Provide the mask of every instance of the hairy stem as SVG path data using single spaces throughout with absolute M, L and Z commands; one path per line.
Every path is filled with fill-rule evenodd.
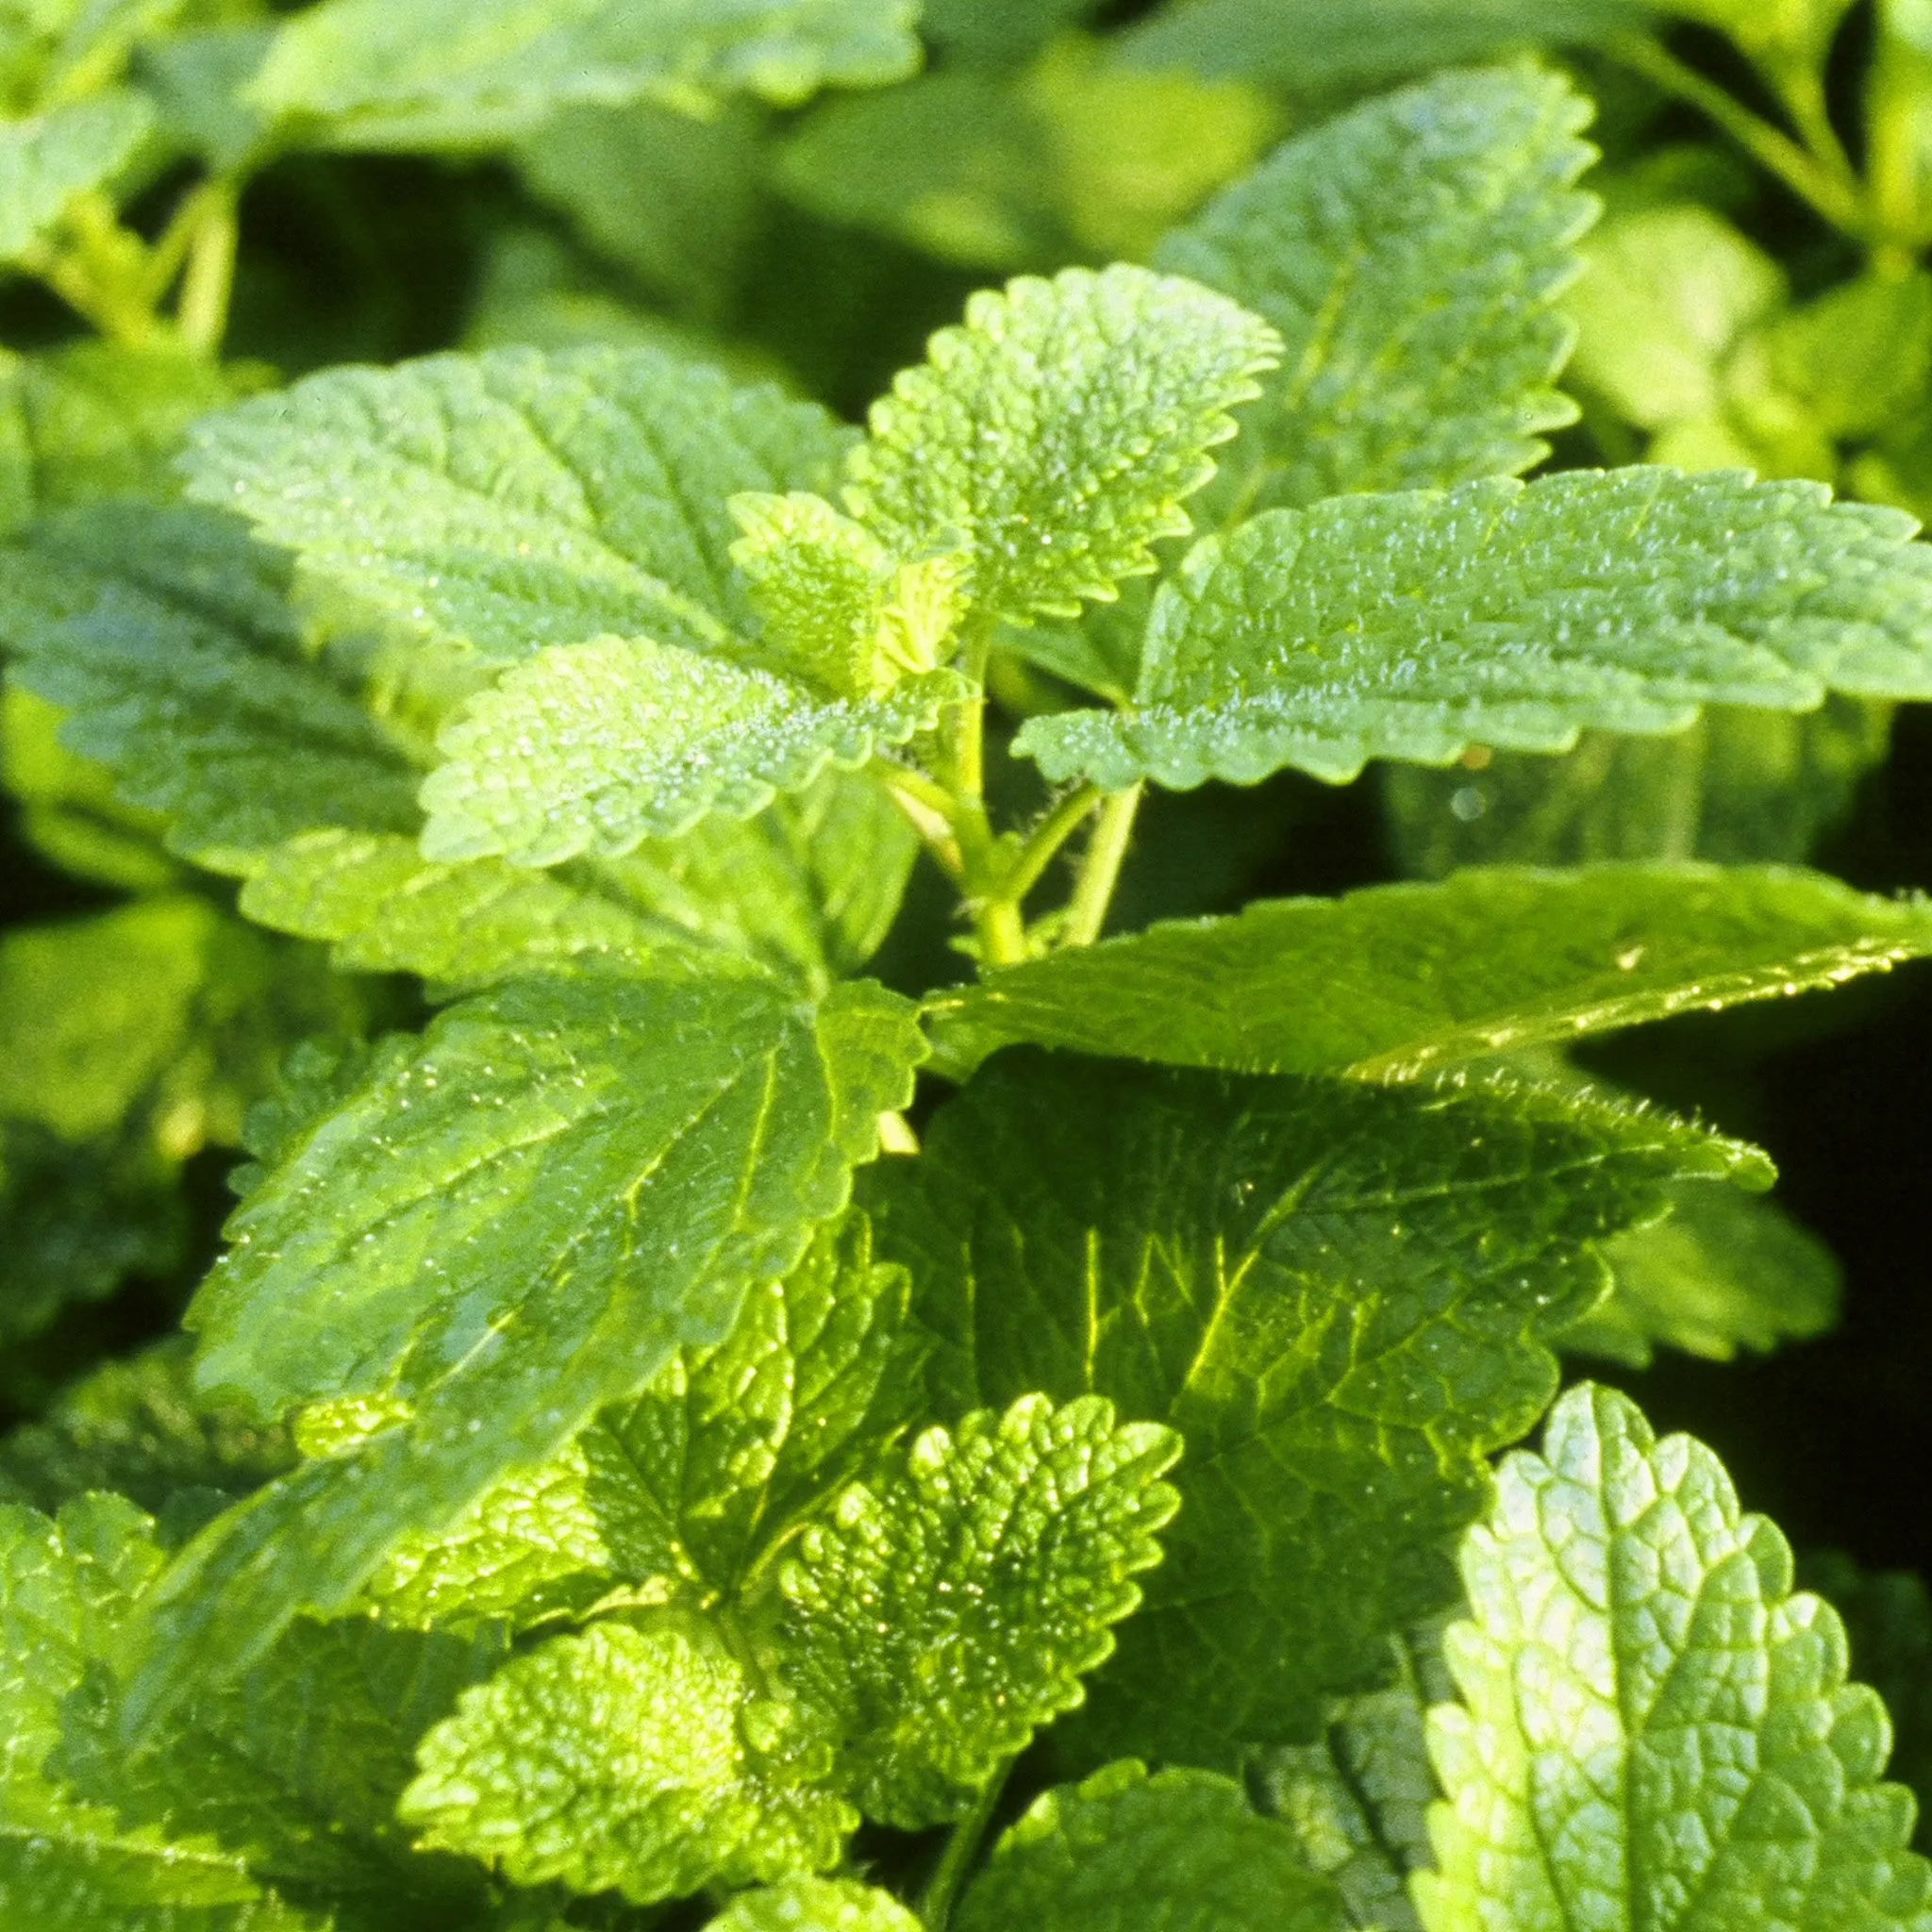
M 1005 892 L 1016 905 L 1023 904 L 1067 841 L 1101 804 L 1105 794 L 1090 784 L 1073 792 L 1057 804 L 1033 830 L 1006 880 Z
M 954 1827 L 918 1905 L 918 1914 L 927 1932 L 943 1932 L 997 1806 L 1010 1767 L 1010 1759 L 991 1779 L 970 1813 Z
M 1130 841 L 1143 789 L 1138 784 L 1126 791 L 1109 795 L 1102 808 L 1081 867 L 1060 942 L 1065 947 L 1092 944 L 1100 937 Z
M 1811 152 L 1676 57 L 1657 41 L 1641 35 L 1619 35 L 1606 48 L 1620 62 L 1676 98 L 1695 107 L 1829 223 L 1850 236 L 1865 237 L 1871 225 L 1862 186 L 1849 171 Z

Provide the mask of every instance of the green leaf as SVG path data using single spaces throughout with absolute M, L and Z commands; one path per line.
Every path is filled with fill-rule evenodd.
M 0 1438 L 0 1498 L 52 1511 L 89 1490 L 114 1491 L 150 1512 L 160 1513 L 175 1495 L 187 1489 L 245 1494 L 289 1467 L 291 1457 L 285 1430 L 257 1423 L 237 1407 L 200 1401 L 192 1391 L 186 1338 L 174 1337 L 130 1357 L 108 1359 L 59 1397 L 44 1416 Z
M 803 120 L 778 149 L 773 179 L 787 198 L 824 219 L 890 238 L 960 269 L 1004 274 L 1050 266 L 1070 253 L 1058 209 L 1059 172 L 1046 125 L 1009 76 L 948 66 L 890 90 L 829 102 Z
M 469 1641 L 390 1630 L 365 1618 L 340 1621 L 296 1623 L 260 1663 L 235 1683 L 201 1693 L 163 1735 L 133 1752 L 123 1747 L 113 1679 L 96 1674 L 68 1704 L 57 1769 L 87 1799 L 111 1807 L 128 1832 L 149 1829 L 188 1843 L 215 1842 L 292 1902 L 340 1913 L 359 1927 L 391 1926 L 400 1932 L 474 1913 L 483 1902 L 481 1874 L 455 1861 L 415 1855 L 395 1819 L 395 1803 L 413 1774 L 416 1740 L 453 1708 L 459 1690 L 488 1676 L 508 1649 L 500 1629 Z
M 1422 1932 L 1407 1892 L 1407 1874 L 1430 1863 L 1425 1812 L 1439 1794 L 1427 1755 L 1424 1725 L 1425 1709 L 1454 1694 L 1440 1659 L 1440 1630 L 1429 1624 L 1390 1640 L 1398 1676 L 1390 1688 L 1339 1701 L 1327 1714 L 1319 1742 L 1270 1752 L 1256 1767 L 1267 1809 L 1291 1826 L 1306 1863 L 1334 1880 L 1345 1899 L 1348 1924 L 1379 1932 Z
M 1746 333 L 1785 306 L 1789 284 L 1776 263 L 1731 224 L 1700 204 L 1676 204 L 1640 210 L 1609 220 L 1587 245 L 1587 272 L 1564 301 L 1578 331 L 1572 375 L 1578 386 L 1607 402 L 1624 420 L 1651 432 L 1714 414 L 1724 408 L 1724 368 Z
M 1891 708 L 1873 701 L 1832 697 L 1819 710 L 1796 715 L 1713 706 L 1686 732 L 1660 740 L 1587 731 L 1574 752 L 1556 758 L 1507 752 L 1478 759 L 1479 770 L 1389 765 L 1381 774 L 1404 870 L 1436 877 L 1478 863 L 1572 865 L 1607 859 L 1704 859 L 1731 864 L 1803 860 L 1851 808 L 1858 784 L 1889 754 Z
M 1744 1200 L 1725 1191 L 1689 1187 L 1675 1191 L 1671 1218 L 1651 1227 L 1623 1235 L 1606 1250 L 1616 1278 L 1610 1298 L 1560 1340 L 1565 1350 L 1595 1355 L 1637 1368 L 1648 1366 L 1658 1344 L 1708 1359 L 1731 1360 L 1740 1348 L 1767 1354 L 1788 1341 L 1804 1341 L 1827 1333 L 1838 1323 L 1842 1274 L 1829 1249 L 1771 1202 Z
M 730 1336 L 717 1347 L 682 1349 L 641 1396 L 611 1406 L 558 1459 L 499 1483 L 440 1535 L 409 1539 L 391 1554 L 367 1591 L 386 1620 L 420 1627 L 503 1617 L 521 1626 L 591 1606 L 619 1587 L 695 1588 L 708 1600 L 737 1589 L 765 1553 L 912 1417 L 919 1398 L 918 1349 L 904 1333 L 908 1295 L 904 1271 L 873 1265 L 867 1223 L 854 1215 L 822 1229 L 803 1262 L 784 1278 L 751 1289 Z
M 124 798 L 167 816 L 171 847 L 219 871 L 248 873 L 268 847 L 327 825 L 370 832 L 411 830 L 418 822 L 411 766 L 357 697 L 351 677 L 308 653 L 287 607 L 287 560 L 250 541 L 245 525 L 204 510 L 117 504 L 64 513 L 42 524 L 0 576 L 0 641 L 13 655 L 11 676 L 70 712 L 63 741 L 115 772 Z
M 1161 246 L 1159 265 L 1221 289 L 1272 323 L 1287 345 L 1282 366 L 1243 418 L 1243 432 L 1210 500 L 1216 510 L 1305 505 L 1341 493 L 1448 486 L 1525 469 L 1548 453 L 1537 433 L 1573 422 L 1575 407 L 1550 387 L 1570 348 L 1571 330 L 1552 306 L 1579 265 L 1574 246 L 1596 205 L 1572 186 L 1595 152 L 1576 138 L 1591 109 L 1560 77 L 1524 70 L 1452 75 L 1368 106 L 1286 147 Z
M 332 961 L 340 971 L 416 972 L 442 988 L 471 988 L 563 964 L 584 954 L 616 955 L 665 977 L 677 972 L 729 975 L 730 957 L 666 923 L 652 919 L 604 882 L 541 874 L 497 861 L 442 864 L 424 859 L 415 839 L 391 834 L 324 829 L 270 850 L 243 889 L 240 908 L 249 918 L 287 933 L 332 942 Z
M 778 1670 L 818 1724 L 840 1741 L 836 1780 L 868 1816 L 910 1829 L 962 1817 L 1006 1761 L 1026 1747 L 1037 1729 L 1082 1701 L 1080 1678 L 1112 1653 L 1110 1626 L 1134 1611 L 1142 1592 L 1130 1579 L 1160 1561 L 1158 1534 L 1177 1508 L 1176 1491 L 1158 1479 L 1180 1456 L 1180 1438 L 1156 1424 L 1118 1424 L 1109 1402 L 1084 1395 L 1058 1408 L 1044 1396 L 1027 1396 L 1005 1411 L 968 1414 L 953 1432 L 933 1427 L 876 1472 L 839 1495 L 828 1514 L 807 1528 L 779 1576 L 786 1606 L 777 1622 Z
M 1184 789 L 1214 776 L 1248 784 L 1288 765 L 1343 783 L 1374 756 L 1446 765 L 1476 742 L 1541 753 L 1569 751 L 1586 727 L 1655 735 L 1687 729 L 1708 702 L 1809 711 L 1833 689 L 1873 698 L 1932 694 L 1932 658 L 1925 650 L 1932 548 L 1907 542 L 1916 526 L 1899 512 L 1831 502 L 1820 485 L 1637 468 L 1473 483 L 1451 492 L 1336 499 L 1307 511 L 1274 510 L 1198 547 L 1157 598 L 1134 708 L 1117 716 L 1083 711 L 1029 721 L 1015 743 L 1057 781 L 1082 774 L 1117 789 L 1148 777 Z
M 1022 1924 L 1045 1932 L 1128 1932 L 1152 1924 L 1212 1928 L 1217 1932 L 1341 1932 L 1346 1924 L 1335 1888 L 1301 1864 L 1293 1837 L 1280 1823 L 1256 1815 L 1234 1780 L 1196 1770 L 1166 1770 L 1149 1778 L 1143 1765 L 1130 1760 L 1111 1765 L 1079 1785 L 1050 1790 L 1005 1835 L 959 1905 L 958 1932 L 1004 1932 Z
M 939 664 L 963 603 L 958 562 L 946 555 L 904 564 L 889 555 L 866 530 L 817 496 L 795 492 L 788 496 L 741 494 L 729 507 L 746 534 L 732 549 L 764 623 L 763 643 L 787 668 L 842 697 L 882 698 L 904 675 L 929 672 Z
M 996 68 L 1017 65 L 1037 52 L 1058 33 L 1100 10 L 1099 0 L 925 0 L 920 24 L 926 38 L 954 58 Z
M 0 1506 L 0 1688 L 9 1718 L 0 1746 L 0 1830 L 10 1836 L 40 1824 L 70 1826 L 108 1837 L 97 1815 L 73 1804 L 44 1774 L 45 1760 L 58 1740 L 61 1706 L 93 1661 L 107 1651 L 130 1602 L 158 1568 L 160 1558 L 151 1541 L 152 1523 L 130 1504 L 110 1495 L 77 1498 L 53 1521 L 23 1507 Z M 8 1881 L 0 1868 L 0 1898 Z
M 1399 1079 L 1501 1051 L 1585 1037 L 1696 1010 L 1819 990 L 1932 952 L 1932 907 L 1858 894 L 1826 876 L 1795 869 L 1605 864 L 1568 874 L 1507 868 L 1469 870 L 1439 884 L 1374 887 L 1335 898 L 1257 902 L 1237 917 L 1174 923 L 991 974 L 977 985 L 931 995 L 926 1008 L 943 1066 L 969 1069 L 1005 1042 L 1024 1041 L 1092 1053 L 1256 1072 L 1344 1073 L 1362 1079 Z
M 617 1890 L 640 1905 L 686 1894 L 710 1883 L 741 1884 L 832 1867 L 858 1818 L 835 1796 L 812 1786 L 825 1756 L 822 1743 L 799 1732 L 794 1710 L 758 1693 L 721 1636 L 699 1617 L 660 1611 L 632 1624 L 608 1620 L 521 1657 L 462 1699 L 456 1713 L 424 1739 L 419 1775 L 403 1795 L 401 1814 L 425 1845 L 464 1852 L 491 1863 L 521 1886 L 557 1880 L 583 1893 Z
M 1882 1695 L 1893 1730 L 1894 1747 L 1887 1768 L 1920 1800 L 1915 1847 L 1924 1852 L 1932 1834 L 1932 1599 L 1920 1576 L 1901 1572 L 1865 1572 L 1841 1554 L 1827 1552 L 1801 1559 L 1799 1580 L 1827 1598 L 1844 1620 L 1855 1670 Z
M 909 30 L 915 9 L 905 0 L 675 0 L 642 8 L 611 0 L 426 0 L 400 13 L 381 0 L 330 0 L 286 24 L 249 95 L 257 106 L 331 145 L 354 147 L 461 147 L 504 140 L 536 126 L 558 108 L 579 102 L 616 107 L 653 97 L 701 109 L 718 95 L 744 91 L 791 106 L 826 85 L 876 85 L 903 78 L 917 65 L 918 44 Z
M 179 884 L 182 871 L 161 847 L 163 824 L 158 816 L 119 801 L 113 774 L 94 761 L 82 758 L 59 741 L 64 714 L 14 680 L 0 685 L 0 778 L 20 805 L 21 837 L 63 871 L 125 891 L 152 891 Z
M 26 120 L 0 121 L 0 262 L 18 263 L 30 255 L 75 197 L 107 182 L 128 162 L 153 125 L 153 108 L 141 94 L 116 91 L 61 105 Z
M 230 1223 L 234 1245 L 190 1311 L 202 1339 L 201 1385 L 234 1389 L 269 1414 L 311 1398 L 363 1394 L 412 1404 L 413 1418 L 349 1454 L 314 1460 L 224 1518 L 186 1551 L 154 1597 L 140 1642 L 136 1723 L 156 1715 L 186 1679 L 247 1668 L 297 1610 L 342 1608 L 405 1535 L 441 1527 L 504 1475 L 555 1456 L 601 1406 L 649 1379 L 680 1345 L 721 1339 L 751 1283 L 785 1274 L 806 1250 L 811 1227 L 843 1208 L 852 1166 L 876 1153 L 878 1115 L 905 1104 L 924 1046 L 906 1003 L 872 985 L 841 986 L 814 1009 L 776 984 L 751 979 L 658 983 L 591 972 L 512 983 L 445 1010 L 420 1042 L 376 1055 L 336 1110 L 286 1127 L 281 1157 Z
M 1154 541 L 1192 528 L 1182 503 L 1213 475 L 1208 451 L 1235 435 L 1230 408 L 1256 395 L 1255 375 L 1274 364 L 1281 347 L 1272 329 L 1222 296 L 1185 281 L 1119 265 L 1100 273 L 1069 269 L 1050 282 L 1026 277 L 970 300 L 964 325 L 934 336 L 925 363 L 901 374 L 870 415 L 871 437 L 850 458 L 849 508 L 891 549 L 908 557 L 963 543 L 974 603 L 1009 618 L 1076 613 L 1083 600 L 1110 598 L 1119 581 L 1155 570 Z
M 762 234 L 763 117 L 750 108 L 728 109 L 703 120 L 644 102 L 621 109 L 586 106 L 558 113 L 519 146 L 516 156 L 518 170 L 534 196 L 563 213 L 595 254 L 620 267 L 675 313 L 701 323 L 724 324 L 753 264 Z
M 442 988 L 474 987 L 591 953 L 609 953 L 638 961 L 657 975 L 772 970 L 819 989 L 859 969 L 882 943 L 896 914 L 918 847 L 918 835 L 880 786 L 866 776 L 833 770 L 804 791 L 775 801 L 749 823 L 712 817 L 674 841 L 648 841 L 625 859 L 542 874 L 495 858 L 446 864 L 425 859 L 413 838 L 343 831 L 316 832 L 271 851 L 242 889 L 241 909 L 264 925 L 334 943 L 333 961 L 344 971 L 414 971 Z
M 1189 0 L 1162 10 L 1123 37 L 1119 58 L 1148 68 L 1184 67 L 1205 75 L 1241 76 L 1313 94 L 1372 88 L 1430 69 L 1486 59 L 1498 54 L 1554 42 L 1591 42 L 1647 25 L 1647 9 L 1641 0 L 1359 0 L 1343 11 L 1327 0 Z
M 612 1526 L 623 1554 L 617 1567 L 634 1579 L 673 1578 L 714 1594 L 739 1590 L 773 1549 L 920 1412 L 922 1345 L 906 1331 L 908 1297 L 905 1271 L 874 1262 L 870 1224 L 857 1213 L 823 1230 L 801 1264 L 782 1279 L 751 1290 L 729 1339 L 713 1349 L 686 1349 L 638 1401 L 613 1408 L 585 1439 L 591 1502 Z
M 321 1932 L 321 1924 L 284 1907 L 252 1880 L 240 1863 L 205 1844 L 186 1847 L 119 1832 L 111 1813 L 68 1797 L 43 1774 L 44 1760 L 59 1741 L 61 1705 L 110 1645 L 127 1607 L 159 1564 L 147 1519 L 121 1498 L 96 1494 L 71 1502 L 54 1522 L 26 1508 L 0 1507 L 0 1698 L 8 1715 L 0 1748 L 0 1921 L 38 1932 Z
M 1790 1927 L 1795 1932 L 1922 1926 L 1932 1905 L 1932 1868 L 1906 1850 L 1913 1807 L 1905 1790 L 1878 1782 L 1891 1738 L 1882 1703 L 1869 1688 L 1846 1683 L 1845 1640 L 1838 1616 L 1815 1596 L 1792 1595 L 1790 1550 L 1767 1520 L 1741 1515 L 1727 1474 L 1710 1450 L 1682 1435 L 1657 1442 L 1636 1407 L 1615 1391 L 1586 1386 L 1568 1394 L 1552 1416 L 1541 1457 L 1519 1453 L 1502 1465 L 1494 1511 L 1464 1540 L 1463 1567 L 1474 1621 L 1450 1629 L 1444 1655 L 1465 1703 L 1430 1713 L 1431 1750 L 1449 1799 L 1431 1817 L 1439 1871 L 1416 1876 L 1415 1898 L 1428 1932 L 1465 1932 L 1505 1922 L 1524 1932 L 1566 1924 Z
M 181 1267 L 189 1230 L 177 1168 L 157 1151 L 145 1123 L 78 1147 L 35 1122 L 0 1119 L 0 1331 L 10 1347 L 47 1329 L 67 1305 L 110 1297 L 131 1275 L 165 1279 Z
M 487 665 L 513 663 L 548 645 L 632 633 L 714 646 L 753 618 L 728 553 L 739 533 L 724 506 L 734 492 L 829 489 L 850 439 L 823 409 L 766 387 L 736 385 L 714 368 L 653 350 L 590 349 L 549 356 L 515 348 L 475 357 L 441 356 L 386 371 L 332 370 L 202 422 L 187 458 L 191 493 L 246 514 L 265 537 L 298 553 L 304 570 L 406 637 L 475 654 Z M 412 32 L 425 17 L 412 8 L 406 18 Z
M 210 361 L 172 345 L 136 348 L 89 340 L 41 354 L 0 361 L 0 438 L 21 475 L 9 491 L 17 505 L 4 521 L 24 524 L 31 511 L 61 508 L 107 496 L 137 494 L 163 503 L 175 498 L 179 485 L 169 466 L 192 420 L 236 398 L 237 380 Z
M 712 812 L 750 819 L 781 793 L 804 791 L 830 768 L 857 769 L 881 748 L 903 743 L 936 722 L 941 708 L 969 689 L 956 673 L 935 672 L 906 677 L 878 701 L 823 697 L 793 679 L 648 640 L 604 639 L 550 648 L 511 672 L 444 728 L 439 741 L 446 761 L 423 785 L 425 855 L 439 860 L 501 856 L 525 866 L 549 866 L 583 854 L 622 858 L 649 837 L 675 838 Z
M 709 1924 L 709 1932 L 918 1932 L 920 1922 L 888 1892 L 852 1880 L 805 1877 L 739 1893 Z
M 1488 1455 L 1527 1427 L 1557 1386 L 1550 1341 L 1600 1298 L 1607 1274 L 1591 1244 L 1661 1210 L 1661 1184 L 1685 1173 L 1762 1179 L 1744 1156 L 1675 1123 L 1570 1096 L 1483 1089 L 1422 1093 L 1288 1078 L 1263 1080 L 1008 1053 L 930 1123 L 922 1158 L 885 1163 L 864 1189 L 881 1256 L 912 1271 L 918 1317 L 937 1337 L 928 1372 L 936 1412 L 957 1414 L 1040 1390 L 1058 1402 L 1097 1391 L 1126 1414 L 1171 1423 L 1189 1445 L 1174 1479 L 1183 1500 L 1142 1609 L 1120 1628 L 1118 1655 L 1091 1685 L 1088 1707 L 1054 1733 L 1089 1764 L 1131 1740 L 1170 1759 L 1230 1766 L 1247 1744 L 1291 1741 L 1312 1732 L 1324 1697 L 1363 1687 L 1387 1667 L 1385 1633 L 1443 1607 L 1454 1593 L 1447 1541 L 1484 1507 Z
M 166 1274 L 177 1265 L 184 1221 L 175 1183 L 181 1164 L 209 1144 L 236 1144 L 244 1112 L 271 1085 L 276 1061 L 291 1039 L 310 1031 L 355 1031 L 363 1018 L 356 999 L 310 960 L 275 946 L 197 896 L 164 893 L 90 917 L 9 928 L 0 941 L 0 1329 L 9 1340 L 42 1329 L 64 1301 L 106 1295 L 130 1272 Z

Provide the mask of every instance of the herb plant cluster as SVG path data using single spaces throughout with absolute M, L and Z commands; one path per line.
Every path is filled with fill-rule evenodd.
M 6 772 L 20 838 L 104 903 L 0 934 L 0 1389 L 23 1422 L 0 1444 L 0 1929 L 71 1932 L 1929 1932 L 1932 1885 L 1907 1779 L 1931 1790 L 1932 1613 L 1916 1583 L 1822 1561 L 1814 1595 L 1711 1452 L 1564 1363 L 1769 1349 L 1830 1325 L 1838 1282 L 1757 1146 L 1585 1075 L 1574 1050 L 1625 1027 L 1821 990 L 1932 954 L 1932 907 L 1857 891 L 1802 862 L 1886 750 L 1893 707 L 1932 698 L 1932 12 L 1833 0 L 1188 0 L 1124 12 L 1062 1 L 702 0 L 26 0 L 0 10 L 0 306 L 23 346 L 0 371 Z M 478 272 L 460 346 L 372 362 L 321 336 L 255 255 L 258 195 L 389 179 L 469 210 Z M 1278 774 L 1374 786 L 1407 881 L 1131 920 L 1134 860 L 1174 799 L 1259 803 Z M 239 1148 L 225 1245 L 169 1341 L 116 1343 L 195 1261 L 198 1189 Z M 1740 224 L 1763 175 L 1833 235 L 1840 273 L 1788 268 Z M 979 286 L 851 425 L 826 403 L 899 351 L 897 316 Z M 1716 130 L 1671 147 L 1646 132 L 1666 101 Z

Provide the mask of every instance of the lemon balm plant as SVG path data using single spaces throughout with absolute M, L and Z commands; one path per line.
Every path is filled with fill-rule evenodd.
M 1559 1368 L 1559 1352 L 1758 1342 L 1816 1327 L 1819 1274 L 1757 1147 L 1582 1079 L 1567 1048 L 1646 1022 L 1826 988 L 1932 952 L 1932 913 L 1790 864 L 1514 864 L 1125 929 L 1110 914 L 1148 795 L 1567 755 L 1588 732 L 1624 743 L 1932 696 L 1932 555 L 1905 511 L 1737 470 L 1539 468 L 1566 425 L 1567 299 L 1592 219 L 1584 96 L 1548 66 L 1462 67 L 1321 116 L 1170 225 L 1147 262 L 1084 262 L 976 291 L 855 426 L 718 341 L 553 288 L 576 345 L 488 347 L 278 381 L 214 362 L 240 178 L 304 148 L 465 151 L 556 137 L 558 115 L 704 110 L 697 142 L 826 85 L 891 84 L 917 63 L 906 8 L 860 0 L 408 9 L 333 0 L 282 22 L 95 8 L 4 25 L 22 64 L 16 259 L 109 335 L 12 366 L 12 538 L 0 590 L 12 782 L 40 849 L 130 900 L 4 941 L 8 1213 L 42 1210 L 30 1335 L 162 1253 L 179 1172 L 202 1145 L 246 1140 L 225 1250 L 186 1308 L 187 1339 L 103 1363 L 0 1447 L 0 1925 L 164 1932 L 601 1927 L 1115 1928 L 1926 1927 L 1932 1891 L 1880 1697 L 1851 1680 L 1844 1628 L 1708 1451 Z M 154 234 L 139 159 L 154 116 L 208 172 Z M 948 4 L 926 25 L 945 64 L 1027 40 L 1004 8 Z M 124 151 L 59 136 L 68 92 L 142 123 Z M 885 950 L 937 924 L 963 964 L 922 982 Z M 1910 1694 L 1913 1599 L 1873 1652 Z

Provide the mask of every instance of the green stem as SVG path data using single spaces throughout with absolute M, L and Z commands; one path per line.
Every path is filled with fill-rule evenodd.
M 1066 948 L 1091 944 L 1100 937 L 1127 851 L 1143 789 L 1138 785 L 1108 797 L 1082 861 L 1060 942 Z
M 1855 176 L 1812 153 L 1668 51 L 1660 42 L 1641 35 L 1619 35 L 1606 46 L 1612 57 L 1668 93 L 1699 109 L 1832 225 L 1854 237 L 1865 237 L 1871 225 L 1862 189 Z
M 1881 265 L 1895 272 L 1909 268 L 1911 254 L 1924 236 L 1921 184 L 1924 152 L 1920 108 L 1927 91 L 1924 57 L 1885 35 L 1876 57 L 1867 92 L 1867 175 L 1875 219 L 1890 242 L 1890 259 Z
M 1073 792 L 1057 804 L 1027 838 L 1026 843 L 1004 882 L 1004 895 L 1022 906 L 1066 842 L 1101 804 L 1105 795 L 1098 788 L 1089 785 Z
M 1010 1759 L 991 1779 L 971 1811 L 952 1831 L 918 1905 L 919 1918 L 928 1932 L 943 1932 L 997 1805 L 1010 1768 Z
M 218 353 L 226 329 L 239 242 L 238 197 L 234 184 L 225 181 L 208 182 L 188 245 L 176 317 L 183 341 L 195 352 L 211 357 Z

